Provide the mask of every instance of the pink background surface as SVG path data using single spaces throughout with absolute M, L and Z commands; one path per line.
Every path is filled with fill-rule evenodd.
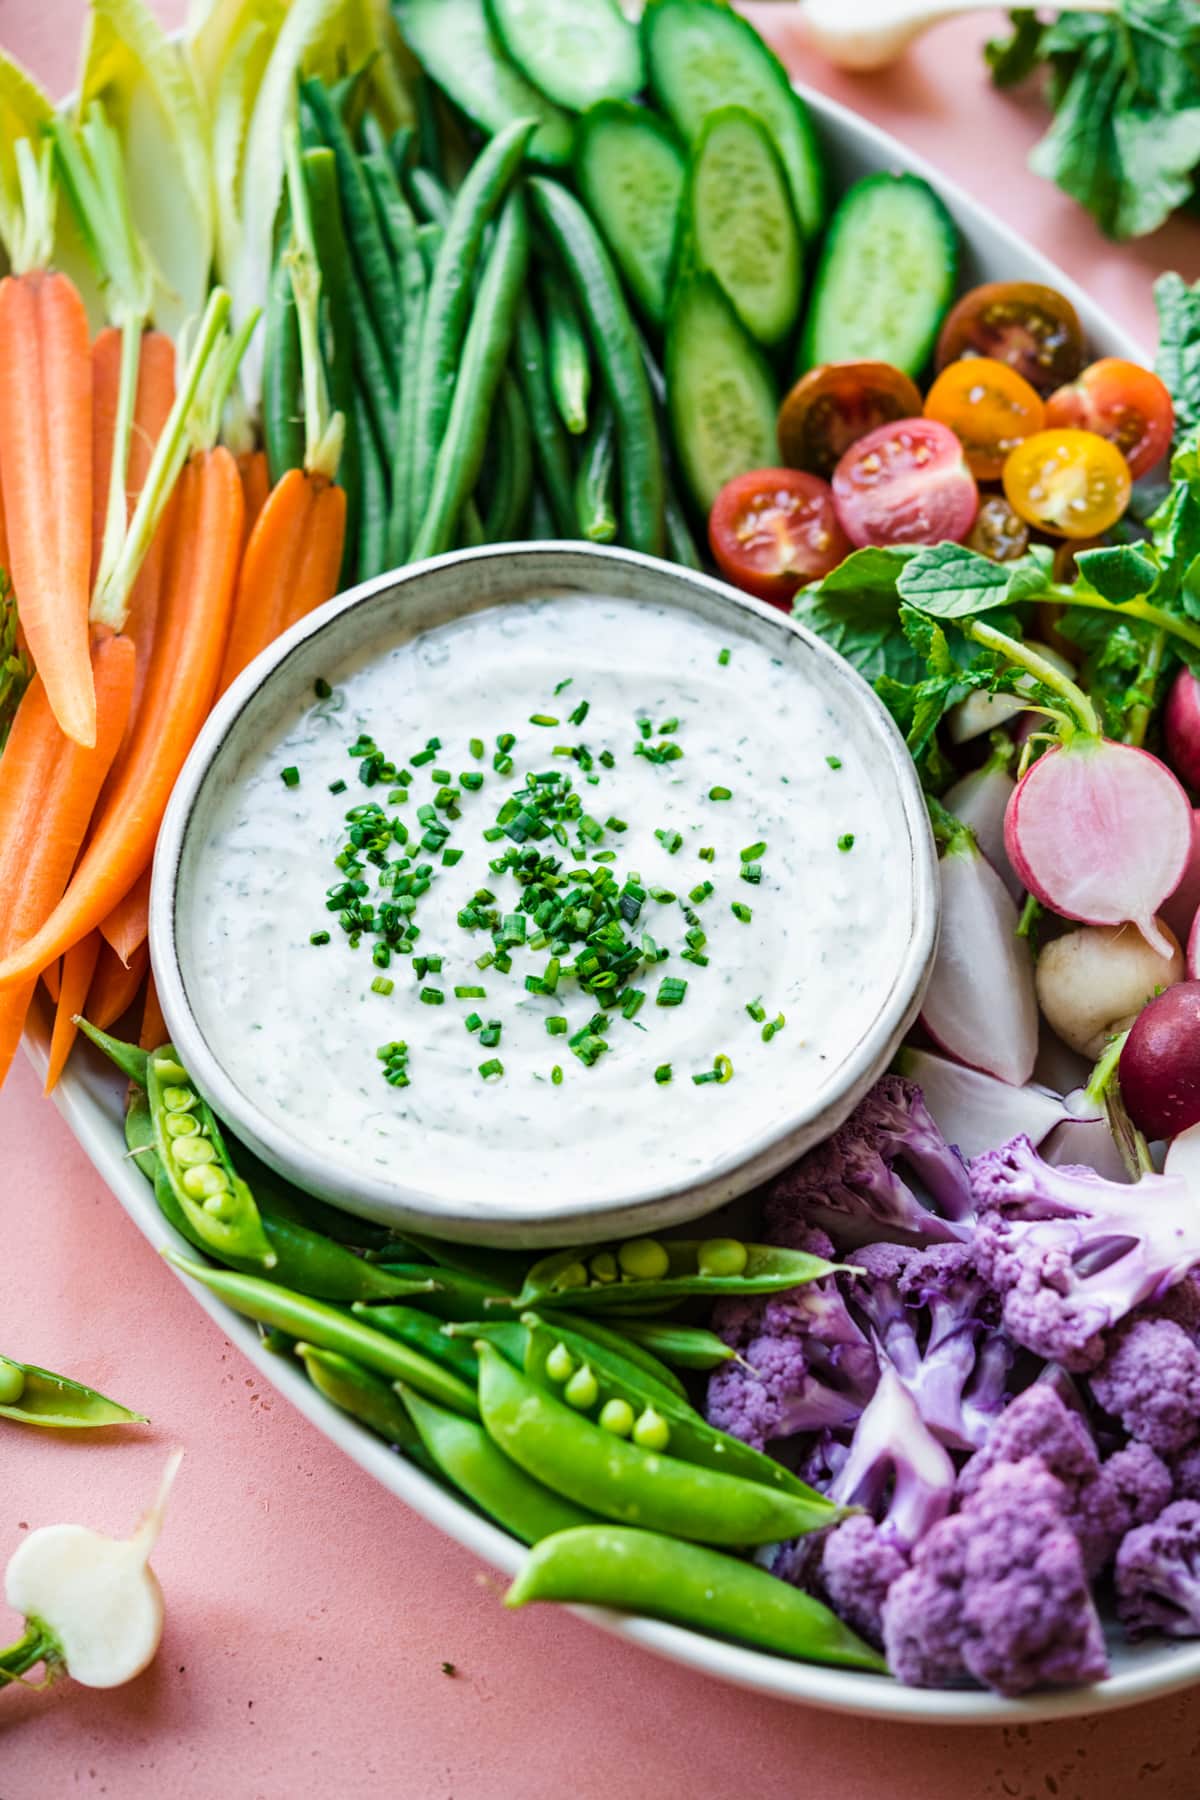
M 292 1800 L 400 1796 L 405 1800 L 640 1800 L 646 1796 L 806 1795 L 825 1800 L 1183 1800 L 1200 1792 L 1200 1705 L 1187 1695 L 1126 1713 L 1035 1728 L 935 1731 L 843 1719 L 744 1694 L 661 1663 L 553 1612 L 504 1615 L 493 1575 L 390 1498 L 278 1399 L 195 1306 L 126 1218 L 20 1063 L 0 1099 L 0 1214 L 5 1275 L 0 1344 L 13 1355 L 83 1377 L 152 1415 L 152 1428 L 85 1444 L 5 1427 L 0 1442 L 0 1564 L 32 1525 L 70 1520 L 117 1532 L 130 1528 L 173 1443 L 188 1451 L 155 1562 L 167 1596 L 167 1629 L 158 1662 L 137 1682 L 112 1694 L 9 1692 L 0 1703 L 0 1800 L 107 1794 L 121 1800 Z M 1176 226 L 1133 248 L 1105 245 L 1082 214 L 1023 167 L 1042 115 L 1034 101 L 992 95 L 977 54 L 990 22 L 978 19 L 945 28 L 889 77 L 841 77 L 804 55 L 786 8 L 762 7 L 803 75 L 915 145 L 1052 254 L 1148 345 L 1154 340 L 1150 279 L 1165 266 L 1200 276 L 1200 227 Z M 58 93 L 70 86 L 82 8 L 77 0 L 0 0 L 0 39 Z M 169 23 L 182 19 L 182 0 L 159 5 Z

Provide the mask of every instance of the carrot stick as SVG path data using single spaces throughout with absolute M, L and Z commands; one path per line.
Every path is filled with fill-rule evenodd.
M 241 453 L 237 459 L 242 479 L 245 509 L 243 552 L 270 492 L 270 478 L 266 453 L 263 449 Z
M 97 743 L 96 702 L 88 636 L 92 517 L 92 377 L 87 318 L 79 293 L 64 274 L 33 272 L 0 280 L 0 471 L 13 580 L 25 635 L 60 728 L 84 749 Z
M 149 1050 L 159 1049 L 169 1041 L 167 1029 L 158 998 L 154 976 L 152 970 L 147 977 L 144 1005 L 138 1047 Z
M 236 579 L 243 517 L 242 489 L 234 458 L 222 447 L 193 455 L 180 478 L 152 657 L 140 711 L 121 753 L 121 772 L 109 783 L 86 847 L 59 904 L 29 940 L 21 939 L 0 964 L 0 985 L 26 980 L 104 919 L 148 865 L 170 790 L 212 702 Z M 0 827 L 0 846 L 9 841 Z
M 63 959 L 61 985 L 52 1034 L 44 1093 L 49 1094 L 57 1084 L 75 1041 L 78 1029 L 74 1021 L 83 1010 L 99 955 L 102 941 L 98 932 L 92 931 L 68 950 Z
M 23 696 L 0 765 L 0 947 L 6 955 L 31 939 L 59 902 L 68 883 L 103 782 L 124 735 L 133 693 L 135 652 L 129 639 L 107 636 L 96 643 L 91 663 L 97 706 L 97 736 L 94 748 L 84 749 L 62 734 L 56 723 L 42 677 L 36 675 Z M 91 928 L 85 925 L 44 958 L 36 959 L 17 982 L 0 990 L 0 1084 L 17 1046 L 39 971 Z
M 123 966 L 128 967 L 138 948 L 145 942 L 148 932 L 148 915 L 151 869 L 147 866 L 127 893 L 100 924 L 101 933 Z
M 127 967 L 108 943 L 102 941 L 99 956 L 87 994 L 86 1007 L 82 1008 L 90 1022 L 106 1031 L 128 1011 L 133 1004 L 145 978 L 149 960 L 148 945 L 144 942 L 135 950 Z
M 290 625 L 330 598 L 337 590 L 345 528 L 345 492 L 322 476 L 296 469 L 288 470 L 270 493 L 247 544 L 240 577 L 233 622 L 217 692 L 222 693 L 247 664 Z

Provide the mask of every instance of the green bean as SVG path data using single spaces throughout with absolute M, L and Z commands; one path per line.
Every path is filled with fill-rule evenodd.
M 543 222 L 572 281 L 617 421 L 622 527 L 631 548 L 660 556 L 664 546 L 664 474 L 661 445 L 650 387 L 641 358 L 636 329 L 609 254 L 584 208 L 564 186 L 544 177 L 531 177 L 528 184 Z
M 417 155 L 419 161 L 440 178 L 443 173 L 442 146 L 437 114 L 436 90 L 428 76 L 421 74 L 415 84 Z
M 146 1085 L 147 1052 L 136 1045 L 118 1039 L 92 1025 L 86 1018 L 80 1017 L 77 1026 L 93 1044 L 105 1054 L 114 1065 L 129 1081 L 142 1088 Z
M 576 1335 L 621 1358 L 622 1362 L 637 1369 L 642 1379 L 680 1400 L 687 1401 L 686 1389 L 674 1372 L 624 1330 L 616 1330 L 604 1324 L 600 1319 L 584 1314 L 564 1314 L 557 1309 L 547 1308 L 544 1314 L 548 1326 L 552 1328 L 559 1319 Z
M 530 535 L 537 538 L 574 537 L 576 530 L 575 515 L 567 440 L 550 391 L 546 349 L 532 303 L 526 295 L 519 308 L 517 319 L 517 372 L 531 424 L 535 457 L 542 481 L 534 497 L 534 520 Z M 548 522 L 538 514 L 549 510 L 549 518 Z
M 344 581 L 351 581 L 363 507 L 360 444 L 362 427 L 358 417 L 362 403 L 356 399 L 355 381 L 356 349 L 354 322 L 353 265 L 345 234 L 334 152 L 323 146 L 304 152 L 302 165 L 313 225 L 315 247 L 321 277 L 322 359 L 333 407 L 344 415 L 345 429 L 337 477 L 348 498 L 342 573 Z
M 319 81 L 307 79 L 301 87 L 320 125 L 325 143 L 332 149 L 336 162 L 338 186 L 355 264 L 389 372 L 395 377 L 403 324 L 391 263 L 368 183 L 348 131 Z
M 591 365 L 588 341 L 571 286 L 556 268 L 542 263 L 540 270 L 540 282 L 551 388 L 560 416 L 571 435 L 581 435 L 588 426 L 588 402 L 591 383 Z
M 318 1348 L 305 1342 L 297 1342 L 294 1351 L 302 1360 L 312 1383 L 329 1400 L 391 1443 L 406 1446 L 417 1443 L 418 1437 L 410 1417 L 393 1386 L 359 1364 L 337 1352 Z
M 516 314 L 528 269 L 529 233 L 523 197 L 518 190 L 506 198 L 482 278 L 464 345 L 446 428 L 437 456 L 428 500 L 412 550 L 414 562 L 449 549 L 454 526 L 477 481 L 486 450 L 488 425 L 514 334 Z
M 261 1268 L 273 1268 L 278 1258 L 267 1237 L 253 1194 L 234 1168 L 216 1120 L 168 1045 L 147 1059 L 147 1093 L 158 1161 L 160 1184 L 165 1184 L 194 1236 L 224 1260 L 231 1256 Z
M 704 1328 L 667 1322 L 631 1320 L 625 1328 L 630 1338 L 665 1362 L 690 1370 L 708 1371 L 736 1357 L 734 1350 L 714 1333 Z
M 531 502 L 527 532 L 529 541 L 543 541 L 555 539 L 563 535 L 558 526 L 545 493 L 540 485 L 535 484 Z M 569 530 L 566 535 L 573 535 Z
M 741 1546 L 776 1542 L 829 1523 L 839 1515 L 823 1499 L 816 1508 L 811 1501 L 770 1486 L 642 1448 L 593 1423 L 508 1362 L 497 1349 L 480 1340 L 479 1406 L 484 1427 L 502 1450 L 537 1480 L 605 1517 L 708 1543 Z
M 404 328 L 401 355 L 400 396 L 392 445 L 392 494 L 387 529 L 387 559 L 394 568 L 406 562 L 411 539 L 410 514 L 413 454 L 415 438 L 415 399 L 420 360 L 428 277 L 418 228 L 406 201 L 394 186 L 385 189 L 382 171 L 376 171 L 373 178 L 386 210 L 389 238 L 398 257 L 404 302 Z
M 390 444 L 394 439 L 397 412 L 395 388 L 380 346 L 365 298 L 357 282 L 352 282 L 350 290 L 350 303 L 354 326 L 355 362 L 364 398 L 379 442 Z
M 362 157 L 362 165 L 370 186 L 388 248 L 401 283 L 401 306 L 407 324 L 407 300 L 404 290 L 404 264 L 407 256 L 417 253 L 417 221 L 385 154 L 368 153 Z
M 427 285 L 432 278 L 445 236 L 443 225 L 432 223 L 423 223 L 418 225 L 417 238 L 425 265 Z
M 704 563 L 688 524 L 686 514 L 672 481 L 668 475 L 665 505 L 665 526 L 668 552 L 670 559 L 684 567 L 699 570 L 704 569 Z
M 437 1280 L 433 1290 L 423 1297 L 422 1303 L 427 1310 L 446 1321 L 466 1321 L 487 1315 L 490 1310 L 501 1304 L 506 1307 L 515 1302 L 511 1291 L 493 1281 L 445 1266 L 432 1271 L 427 1265 L 397 1261 L 379 1266 L 384 1273 L 415 1281 L 428 1280 L 432 1274 Z
M 463 1338 L 449 1335 L 435 1318 L 413 1306 L 397 1305 L 368 1305 L 358 1302 L 351 1308 L 354 1313 L 373 1328 L 398 1339 L 473 1384 L 478 1380 L 478 1361 L 471 1344 Z
M 271 483 L 276 484 L 289 469 L 302 467 L 304 456 L 304 432 L 300 394 L 300 352 L 298 323 L 289 269 L 283 253 L 290 227 L 285 226 L 281 248 L 274 261 L 269 280 L 264 329 L 263 399 L 262 406 L 263 431 Z
M 831 1610 L 801 1590 L 750 1563 L 692 1544 L 683 1544 L 653 1531 L 602 1525 L 572 1529 L 541 1541 L 531 1552 L 504 1599 L 509 1608 L 549 1600 L 614 1608 L 666 1620 L 792 1658 L 887 1673 L 885 1660 L 844 1625 Z
M 452 206 L 451 197 L 438 179 L 428 168 L 418 166 L 409 170 L 407 186 L 414 206 L 425 222 L 445 227 L 450 217 Z
M 415 128 L 409 124 L 398 128 L 393 135 L 389 147 L 389 155 L 394 172 L 398 180 L 403 181 L 412 158 L 415 135 Z
M 500 206 L 519 171 L 535 120 L 522 120 L 499 132 L 482 151 L 454 200 L 431 279 L 422 338 L 422 350 L 414 400 L 416 433 L 411 503 L 413 520 L 425 519 L 439 454 L 456 391 L 460 359 L 485 227 Z
M 39 1367 L 0 1357 L 0 1417 L 23 1424 L 68 1429 L 88 1429 L 128 1423 L 147 1423 L 146 1418 L 90 1388 Z
M 390 504 L 383 465 L 367 409 L 360 399 L 354 418 L 361 486 L 360 495 L 359 539 L 357 550 L 356 577 L 359 582 L 370 580 L 387 568 L 387 524 Z
M 425 1449 L 437 1469 L 483 1512 L 528 1545 L 554 1533 L 592 1520 L 594 1515 L 568 1501 L 525 1474 L 498 1449 L 481 1425 L 432 1404 L 400 1384 L 399 1388 Z
M 491 457 L 491 487 L 484 516 L 485 540 L 494 544 L 512 541 L 517 535 L 528 508 L 533 476 L 533 452 L 528 415 L 521 392 L 510 370 L 506 370 L 501 381 L 495 417 L 497 441 Z
M 579 535 L 591 542 L 610 543 L 618 536 L 615 510 L 616 423 L 611 404 L 605 396 L 596 410 L 575 477 L 575 504 Z
M 398 1341 L 372 1329 L 350 1313 L 251 1275 L 210 1268 L 169 1250 L 163 1253 L 168 1262 L 221 1297 L 237 1312 L 321 1348 L 337 1351 L 390 1380 L 404 1380 L 423 1394 L 472 1417 L 477 1411 L 476 1396 L 466 1383 Z
M 739 1245 L 746 1255 L 740 1272 L 714 1273 L 704 1268 L 704 1255 L 713 1240 L 643 1239 L 556 1252 L 533 1264 L 515 1304 L 524 1307 L 547 1303 L 575 1310 L 606 1309 L 702 1294 L 713 1298 L 780 1291 L 821 1278 L 844 1266 L 807 1253 L 754 1244 Z M 592 1271 L 597 1256 L 616 1257 L 621 1266 L 620 1279 L 602 1279 Z
M 453 541 L 446 544 L 445 549 L 482 547 L 487 541 L 478 504 L 473 494 L 469 496 L 463 501 L 459 516 L 457 533 L 452 534 Z

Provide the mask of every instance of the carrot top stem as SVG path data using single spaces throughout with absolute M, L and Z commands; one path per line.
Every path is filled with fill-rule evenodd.
M 13 274 L 21 274 L 48 267 L 54 245 L 57 187 L 53 144 L 48 140 L 36 147 L 27 136 L 17 141 L 13 149 L 20 195 L 20 207 L 6 246 Z
M 304 467 L 309 473 L 325 475 L 332 481 L 336 475 L 345 432 L 345 417 L 339 412 L 331 412 L 319 339 L 319 307 L 321 291 L 321 273 L 316 251 L 308 193 L 301 162 L 298 130 L 293 121 L 285 140 L 285 165 L 292 226 L 292 240 L 284 258 L 289 274 L 296 306 L 304 400 L 305 446 Z

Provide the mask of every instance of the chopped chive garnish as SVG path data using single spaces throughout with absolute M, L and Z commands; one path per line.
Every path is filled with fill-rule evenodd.
M 554 692 L 556 696 L 573 684 L 573 677 L 568 677 L 561 680 L 555 685 Z
M 410 760 L 415 767 L 421 767 L 433 761 L 436 754 L 435 750 L 428 748 L 411 756 Z
M 682 845 L 683 841 L 682 835 L 675 829 L 660 828 L 655 830 L 655 835 L 668 854 L 675 855 Z
M 484 784 L 484 775 L 478 771 L 465 771 L 459 775 L 460 784 L 465 790 L 473 792 L 480 790 Z
M 483 1024 L 483 1020 L 479 1014 L 474 1011 L 468 1015 L 464 1021 L 465 1028 L 470 1032 L 474 1032 L 480 1030 Z
M 329 784 L 329 792 L 336 795 L 345 792 L 347 785 L 345 781 L 340 778 Z
M 695 904 L 699 904 L 712 894 L 714 890 L 713 884 L 707 879 L 689 890 L 689 899 Z
M 752 910 L 750 906 L 741 902 L 734 902 L 731 906 L 732 913 L 741 923 L 748 924 L 752 919 Z
M 848 852 L 853 848 L 855 841 L 855 836 L 851 833 L 845 833 L 840 836 L 837 841 L 837 847 L 840 852 Z
M 712 864 L 715 860 L 715 849 L 711 846 L 701 847 L 698 853 L 700 859 Z
M 443 851 L 442 858 L 443 866 L 450 867 L 457 866 L 463 855 L 463 850 L 456 848 L 448 848 Z
M 621 997 L 621 1004 L 623 1016 L 627 1020 L 632 1020 L 640 1009 L 645 1000 L 645 994 L 643 990 L 629 989 Z
M 479 1041 L 482 1046 L 488 1048 L 494 1048 L 499 1044 L 502 1031 L 502 1026 L 499 1020 L 490 1020 L 485 1030 L 480 1033 Z
M 472 757 L 477 760 L 482 760 L 485 753 L 485 748 L 483 740 L 473 736 L 469 741 L 468 749 Z
M 727 648 L 722 648 L 718 655 L 718 664 L 723 667 L 729 664 L 731 657 L 731 651 Z
M 766 1017 L 765 1011 L 760 998 L 746 1004 L 746 1010 L 751 1019 L 757 1023 L 761 1023 Z
M 431 773 L 431 778 L 434 783 L 440 786 L 444 786 L 449 785 L 452 781 L 453 777 L 450 771 L 442 769 L 434 769 Z
M 678 731 L 680 723 L 679 719 L 674 716 L 660 723 L 658 727 L 659 735 L 671 735 Z
M 545 1019 L 545 1028 L 548 1034 L 552 1036 L 566 1035 L 568 1028 L 568 1021 L 565 1016 L 557 1015 L 551 1015 Z
M 533 725 L 541 727 L 557 727 L 560 723 L 559 718 L 546 714 L 535 714 L 530 716 L 529 721 Z
M 504 1076 L 504 1066 L 498 1058 L 490 1058 L 479 1066 L 479 1073 L 483 1079 L 498 1078 Z
M 428 1005 L 442 1005 L 445 997 L 442 990 L 427 985 L 420 990 L 419 997 L 421 1003 Z
M 835 755 L 829 754 L 825 759 L 828 766 L 831 770 L 838 770 L 842 768 L 843 764 L 841 759 Z
M 314 694 L 317 699 L 322 700 L 331 698 L 333 690 L 328 681 L 319 676 L 314 682 Z
M 731 790 L 723 786 L 715 786 L 709 790 L 708 798 L 713 801 L 726 801 L 732 798 Z
M 553 1065 L 551 1072 L 551 1080 L 553 1084 L 557 1086 L 562 1084 L 563 1080 L 563 1071 L 560 1065 Z
M 676 1006 L 682 1003 L 685 997 L 688 984 L 686 980 L 674 977 L 665 977 L 662 982 L 656 996 L 656 1004 L 660 1006 Z
M 605 822 L 606 828 L 615 832 L 622 833 L 628 829 L 627 822 L 615 816 L 609 816 Z
M 394 980 L 384 976 L 376 976 L 371 983 L 371 991 L 382 996 L 389 996 L 394 991 Z
M 589 702 L 585 700 L 579 703 L 569 715 L 569 722 L 576 726 L 581 726 L 587 718 L 590 708 Z
M 658 1066 L 654 1072 L 654 1079 L 657 1085 L 665 1085 L 670 1083 L 672 1079 L 672 1066 L 669 1062 Z
M 744 863 L 757 861 L 765 854 L 767 847 L 765 842 L 760 841 L 744 848 L 740 851 L 740 860 Z
M 761 1038 L 764 1043 L 769 1043 L 778 1032 L 784 1029 L 785 1023 L 785 1017 L 781 1011 L 773 1021 L 769 1021 L 762 1026 Z
M 760 862 L 744 862 L 739 872 L 742 879 L 753 885 L 757 885 L 761 882 L 762 868 Z
M 454 987 L 454 995 L 457 1000 L 486 997 L 486 988 L 479 985 L 463 985 Z
M 387 797 L 390 805 L 405 804 L 409 798 L 409 793 L 407 787 L 401 786 L 390 790 Z M 345 784 L 341 783 L 340 788 L 344 789 Z
M 320 946 L 327 945 L 331 940 L 331 934 L 327 931 L 322 930 L 311 933 L 309 941 L 312 946 Z
M 287 788 L 294 788 L 298 786 L 300 781 L 300 776 L 298 768 L 294 766 L 288 766 L 281 771 L 281 778 Z

